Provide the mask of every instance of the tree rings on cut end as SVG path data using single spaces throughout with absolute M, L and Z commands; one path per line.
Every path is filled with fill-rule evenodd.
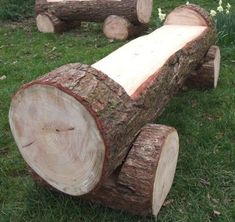
M 76 99 L 58 88 L 46 85 L 35 84 L 21 90 L 13 98 L 9 114 L 10 125 L 14 138 L 23 157 L 30 167 L 41 177 L 48 183 L 55 188 L 67 194 L 77 196 L 85 194 L 91 191 L 97 184 L 100 180 L 102 172 L 105 154 L 105 146 L 95 120 L 88 110 Z
M 55 32 L 55 28 L 54 25 L 49 17 L 50 16 L 48 16 L 44 14 L 39 14 L 38 16 L 37 14 L 36 21 L 37 27 L 40 32 L 47 33 L 53 33 Z
M 208 12 L 199 6 L 198 5 L 190 4 L 188 5 L 183 5 L 178 7 L 171 12 L 167 17 L 165 21 L 164 25 L 179 25 L 198 26 L 206 26 L 210 27 L 214 29 L 215 28 L 213 20 Z
M 72 28 L 76 21 L 71 23 L 71 25 L 66 23 L 62 21 L 58 18 L 52 14 L 47 12 L 45 12 L 45 13 L 37 15 L 36 20 L 37 27 L 40 32 L 47 33 L 61 33 L 67 29 Z
M 103 27 L 103 31 L 106 37 L 110 39 L 122 40 L 126 40 L 128 38 L 129 34 L 129 26 L 131 25 L 129 21 L 123 17 L 118 16 L 114 15 L 108 16 L 104 23 Z

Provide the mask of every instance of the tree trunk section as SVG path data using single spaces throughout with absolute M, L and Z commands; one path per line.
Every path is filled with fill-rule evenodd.
M 76 21 L 66 22 L 62 21 L 53 15 L 53 14 L 45 12 L 44 14 L 38 14 L 36 18 L 36 24 L 39 31 L 45 33 L 61 33 L 70 29 L 77 28 L 75 27 L 80 27 L 81 23 L 81 22 Z
M 36 17 L 36 21 L 37 27 L 40 32 L 49 33 L 60 33 L 66 30 L 66 24 L 67 23 L 63 22 L 53 15 L 49 13 L 43 13 L 45 14 L 40 14 Z
M 63 21 L 74 21 L 72 20 L 80 21 L 103 22 L 108 16 L 113 15 L 122 16 L 129 20 L 132 24 L 147 24 L 150 20 L 152 12 L 152 0 L 105 0 L 107 1 L 91 0 L 86 1 L 84 0 L 72 0 L 68 1 L 60 0 L 36 0 L 35 10 L 37 14 L 41 14 L 46 12 L 50 12 L 55 16 Z
M 132 38 L 133 38 L 141 34 L 145 31 L 147 30 L 147 25 L 142 25 L 144 24 L 139 25 L 135 25 L 131 24 L 128 20 L 123 17 L 118 16 L 114 15 L 110 15 L 105 21 L 103 27 L 103 31 L 105 35 L 108 39 L 122 40 L 126 40 Z
M 124 52 L 131 50 L 124 74 L 120 73 L 117 78 L 122 78 L 130 77 L 140 70 L 135 67 L 139 67 L 145 72 L 151 66 L 151 72 L 146 76 L 130 91 L 126 90 L 129 86 L 120 85 L 110 77 L 108 73 L 104 73 L 88 65 L 74 64 L 65 65 L 34 81 L 23 86 L 13 98 L 9 115 L 11 129 L 20 151 L 29 166 L 52 186 L 65 193 L 76 196 L 84 195 L 98 188 L 108 176 L 112 174 L 117 167 L 121 165 L 129 151 L 130 147 L 140 129 L 147 123 L 154 121 L 163 111 L 166 105 L 182 86 L 190 73 L 196 68 L 208 50 L 210 46 L 214 44 L 215 37 L 214 26 L 202 27 L 172 27 L 165 26 L 155 33 L 140 38 L 141 44 L 146 43 L 148 47 L 147 51 L 135 53 L 140 40 L 131 43 L 124 48 Z M 163 62 L 153 66 L 157 59 L 152 50 L 157 50 L 161 59 L 163 55 L 153 46 L 156 44 L 162 47 L 157 37 L 160 35 L 164 40 L 172 37 L 171 31 L 178 28 L 183 29 L 187 40 L 189 31 L 198 33 L 191 36 L 188 41 L 183 41 L 183 46 L 178 48 L 173 53 L 169 50 L 168 55 Z M 120 61 L 126 60 L 126 56 L 118 50 L 117 54 Z M 109 59 L 107 57 L 104 62 L 105 69 Z M 130 84 L 135 81 L 137 74 L 134 78 L 129 80 Z M 102 68 L 103 61 L 97 67 Z M 141 64 L 140 55 L 144 62 Z M 165 41 L 166 47 L 170 44 Z M 149 65 L 149 60 L 154 63 Z M 134 73 L 130 68 L 134 68 Z
M 185 85 L 189 87 L 206 88 L 216 88 L 218 83 L 219 76 L 220 70 L 220 62 L 221 58 L 220 54 L 220 50 L 218 46 L 211 46 L 203 61 L 203 64 L 199 65 L 192 73 L 187 80 Z
M 178 135 L 175 129 L 162 125 L 149 124 L 142 128 L 137 138 L 133 144 L 129 153 L 122 167 L 114 173 L 104 182 L 99 190 L 86 198 L 112 208 L 125 210 L 131 213 L 141 215 L 157 215 L 169 191 L 173 181 L 178 157 L 179 144 Z

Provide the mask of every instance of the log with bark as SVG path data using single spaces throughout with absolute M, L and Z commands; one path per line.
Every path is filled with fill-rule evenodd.
M 37 27 L 40 32 L 51 33 L 61 33 L 67 30 L 68 30 L 80 27 L 81 26 L 81 22 L 77 21 L 66 22 L 61 20 L 53 15 L 54 14 L 46 12 L 43 14 L 39 14 L 36 18 Z
M 103 31 L 106 37 L 110 39 L 120 40 L 124 40 L 128 39 L 133 38 L 142 34 L 147 30 L 148 26 L 144 24 L 136 25 L 134 25 L 127 20 L 126 18 L 114 15 L 112 15 L 108 17 L 107 18 L 104 22 L 103 29 Z
M 218 83 L 219 76 L 220 70 L 220 61 L 221 59 L 220 50 L 218 46 L 212 45 L 214 46 L 211 46 L 202 62 L 191 74 L 187 80 L 185 84 L 185 85 L 189 87 L 206 88 L 216 88 Z
M 78 196 L 96 192 L 113 172 L 121 165 L 130 150 L 130 146 L 144 125 L 153 121 L 162 113 L 166 105 L 182 86 L 190 73 L 196 68 L 210 47 L 215 41 L 215 28 L 211 18 L 207 12 L 195 5 L 177 7 L 174 18 L 174 10 L 169 16 L 167 24 L 150 34 L 132 41 L 91 66 L 76 63 L 63 66 L 23 86 L 13 97 L 9 114 L 10 125 L 14 137 L 20 151 L 25 160 L 32 169 L 49 184 L 58 190 L 71 195 Z M 189 25 L 178 24 L 185 19 L 190 20 L 187 15 L 196 14 Z M 170 166 L 170 157 L 165 164 Z M 158 183 L 165 179 L 160 177 Z
M 162 125 L 148 124 L 142 128 L 139 134 L 131 147 L 131 149 L 121 168 L 116 170 L 112 175 L 103 182 L 101 187 L 97 192 L 91 193 L 87 196 L 85 198 L 90 200 L 115 209 L 125 210 L 131 213 L 139 215 L 155 215 L 156 217 L 172 185 L 175 173 L 177 163 L 179 148 L 179 140 L 177 132 L 174 128 Z
M 35 8 L 36 14 L 36 20 L 37 26 L 39 31 L 44 32 L 60 32 L 65 30 L 67 25 L 75 21 L 104 22 L 111 14 L 116 16 L 125 18 L 128 22 L 128 26 L 127 30 L 130 31 L 130 36 L 127 36 L 129 39 L 134 32 L 130 30 L 135 30 L 135 33 L 141 33 L 142 28 L 141 28 L 143 24 L 148 24 L 152 13 L 152 0 L 105 0 L 107 1 L 98 0 L 36 0 Z M 116 32 L 121 28 L 117 27 L 117 28 Z

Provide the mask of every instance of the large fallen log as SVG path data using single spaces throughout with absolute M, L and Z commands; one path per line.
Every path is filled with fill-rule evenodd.
M 134 36 L 133 33 L 137 34 L 141 34 L 142 29 L 142 25 L 149 23 L 152 12 L 152 0 L 85 0 L 36 0 L 35 7 L 36 19 L 37 27 L 40 32 L 62 32 L 69 28 L 71 22 L 73 23 L 76 21 L 83 22 L 81 21 L 96 22 L 104 22 L 110 15 L 121 17 L 125 19 L 128 23 L 126 39 Z M 123 32 L 120 27 L 120 23 L 118 23 L 119 26 L 115 27 L 117 35 L 114 39 L 124 39 L 119 37 Z M 109 29 L 110 25 L 107 28 L 105 24 L 104 33 L 106 34 L 105 30 Z M 118 30 L 122 31 L 119 35 Z M 121 28 L 123 27 L 123 23 L 121 23 Z
M 171 19 L 167 19 L 167 24 L 149 35 L 139 38 L 127 44 L 100 61 L 91 66 L 78 64 L 69 64 L 61 67 L 42 77 L 23 86 L 13 98 L 9 115 L 11 129 L 19 149 L 25 160 L 34 171 L 56 189 L 68 194 L 78 196 L 97 190 L 102 184 L 122 163 L 130 149 L 130 145 L 134 140 L 140 129 L 146 124 L 156 119 L 160 115 L 171 98 L 183 85 L 188 75 L 200 62 L 208 50 L 210 46 L 214 44 L 215 32 L 212 20 L 208 13 L 194 5 L 180 7 L 182 15 L 194 13 L 198 19 L 193 19 L 190 25 L 179 25 L 180 21 L 186 19 L 178 14 L 174 19 L 174 10 L 170 15 Z
M 149 22 L 152 12 L 152 0 L 99 0 L 36 0 L 35 9 L 36 15 L 42 14 L 46 12 L 51 12 L 55 16 L 60 19 L 64 21 L 91 21 L 103 22 L 108 16 L 112 15 L 123 16 L 131 22 L 135 24 L 146 24 Z

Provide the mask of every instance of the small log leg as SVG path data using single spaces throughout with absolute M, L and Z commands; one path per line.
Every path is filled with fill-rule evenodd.
M 120 40 L 124 40 L 128 39 L 133 38 L 141 34 L 145 31 L 147 30 L 147 25 L 144 24 L 134 25 L 131 23 L 125 18 L 120 16 L 112 15 L 110 16 L 108 16 L 104 23 L 103 27 L 103 31 L 106 37 L 110 39 Z
M 220 61 L 221 59 L 220 50 L 218 46 L 211 46 L 206 55 L 203 64 L 200 64 L 192 73 L 187 80 L 185 84 L 185 85 L 189 87 L 206 88 L 216 88 L 218 83 L 220 68 Z
M 142 215 L 154 215 L 156 217 L 172 185 L 177 163 L 179 147 L 179 142 L 178 135 L 175 129 L 164 125 L 148 124 L 142 128 L 140 133 L 134 143 L 120 171 L 118 170 L 114 173 L 103 183 L 101 188 L 96 192 L 90 194 L 86 198 L 112 208 L 125 210 L 131 213 Z
M 58 18 L 52 14 L 50 13 L 44 13 L 42 14 L 38 14 L 36 18 L 36 21 L 37 27 L 40 32 L 47 33 L 60 33 L 66 30 L 66 23 L 62 21 Z
M 47 33 L 61 33 L 67 30 L 75 28 L 80 27 L 81 23 L 80 21 L 73 21 L 65 22 L 61 20 L 52 14 L 50 13 L 45 13 L 37 15 L 36 20 L 37 27 L 40 32 Z

